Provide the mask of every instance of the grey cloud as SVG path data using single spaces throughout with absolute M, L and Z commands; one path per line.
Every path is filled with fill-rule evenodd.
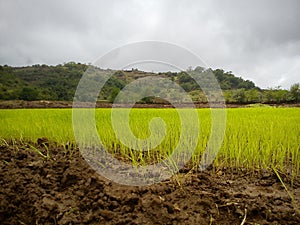
M 300 42 L 300 31 L 299 27 L 300 15 L 300 2 L 296 0 L 282 1 L 278 0 L 250 1 L 219 0 L 185 1 L 168 0 L 162 1 L 140 1 L 136 0 L 116 1 L 99 1 L 95 0 L 87 1 L 30 0 L 26 1 L 16 0 L 1 0 L 0 5 L 0 64 L 23 65 L 39 63 L 56 64 L 70 61 L 91 62 L 112 49 L 133 42 L 151 40 L 164 41 L 177 44 L 191 50 L 212 68 L 221 68 L 232 71 L 236 74 L 255 81 L 259 86 L 266 87 L 281 85 L 287 89 L 292 83 L 299 82 Z

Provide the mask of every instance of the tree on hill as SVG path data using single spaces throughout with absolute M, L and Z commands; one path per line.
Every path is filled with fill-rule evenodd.
M 290 88 L 290 92 L 292 100 L 292 101 L 299 102 L 300 100 L 300 84 L 298 83 L 293 84 Z
M 29 101 L 38 100 L 38 96 L 39 94 L 37 90 L 29 87 L 24 87 L 21 92 L 19 96 L 19 97 L 21 100 L 25 100 Z

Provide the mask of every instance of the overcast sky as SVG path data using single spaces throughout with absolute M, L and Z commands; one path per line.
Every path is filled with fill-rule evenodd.
M 70 61 L 86 63 L 92 62 L 112 49 L 129 43 L 147 40 L 165 41 L 182 46 L 194 52 L 211 68 L 221 68 L 227 71 L 231 71 L 236 75 L 253 81 L 262 88 L 273 87 L 280 85 L 284 88 L 289 88 L 292 83 L 300 82 L 300 0 L 230 0 L 185 1 L 167 0 L 148 1 L 144 0 L 95 1 L 53 0 L 0 0 L 0 65 L 6 64 L 17 66 L 37 64 L 58 64 Z

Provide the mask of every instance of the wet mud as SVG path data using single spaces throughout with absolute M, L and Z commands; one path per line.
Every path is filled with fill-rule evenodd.
M 295 178 L 292 185 L 290 179 L 282 174 L 282 178 L 293 197 L 293 201 L 275 174 L 271 171 L 251 171 L 243 169 L 214 168 L 209 171 L 182 171 L 170 179 L 163 182 L 148 186 L 140 187 L 122 186 L 105 179 L 91 169 L 78 150 L 64 147 L 40 146 L 36 144 L 34 149 L 27 143 L 7 144 L 0 145 L 0 218 L 1 224 L 128 224 L 257 224 L 300 224 L 299 208 L 300 204 L 300 187 L 299 176 Z

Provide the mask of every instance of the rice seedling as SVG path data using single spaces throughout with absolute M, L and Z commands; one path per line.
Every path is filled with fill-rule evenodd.
M 241 167 L 255 169 L 267 168 L 271 169 L 274 165 L 277 169 L 295 177 L 300 172 L 300 108 L 240 108 L 238 109 L 227 109 L 226 131 L 221 149 L 214 162 L 214 166 L 224 166 L 234 168 Z M 160 161 L 171 155 L 180 141 L 182 143 L 181 147 L 189 151 L 194 150 L 190 163 L 192 167 L 198 165 L 207 146 L 211 131 L 210 109 L 197 109 L 200 124 L 198 138 L 188 136 L 181 140 L 181 124 L 178 112 L 174 109 L 131 109 L 129 119 L 129 126 L 134 136 L 142 140 L 146 140 L 152 135 L 158 139 L 164 134 L 163 139 L 158 143 L 146 142 L 146 144 L 134 143 L 128 147 L 118 137 L 112 124 L 111 109 L 95 109 L 95 118 L 97 131 L 103 145 L 112 155 L 138 165 L 143 165 Z M 47 137 L 51 142 L 71 146 L 75 141 L 72 124 L 72 109 L 19 109 L 17 110 L 0 110 L 0 134 L 1 142 L 5 143 L 9 140 L 35 141 L 41 137 Z M 151 126 L 157 126 L 150 121 L 157 116 L 164 121 L 164 126 L 160 129 L 153 129 L 156 133 L 151 132 Z M 191 134 L 194 121 L 187 121 L 186 127 Z M 191 142 L 196 142 L 196 148 L 190 150 Z M 83 128 L 82 135 L 90 136 Z M 192 109 L 179 109 L 184 113 Z M 125 130 L 119 132 L 129 132 L 125 125 Z M 130 109 L 117 109 L 121 112 Z M 137 152 L 132 146 L 139 148 Z M 87 111 L 92 109 L 82 109 Z

